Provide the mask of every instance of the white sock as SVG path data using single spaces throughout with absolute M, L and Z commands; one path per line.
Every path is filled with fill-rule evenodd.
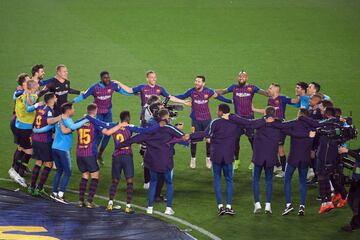
M 266 204 L 266 208 L 271 207 L 271 203 L 267 202 Z
M 173 209 L 170 207 L 166 207 L 166 211 L 168 211 L 169 209 L 169 211 Z
M 226 208 L 231 209 L 231 205 L 229 203 L 228 205 L 227 203 Z
M 223 204 L 218 204 L 218 208 L 219 210 L 222 206 L 223 208 Z
M 287 209 L 291 204 L 292 203 L 287 203 L 286 205 Z
M 58 195 L 61 199 L 64 195 L 64 192 L 60 191 L 59 190 Z
M 150 210 L 153 210 L 153 207 L 151 206 L 152 207 L 148 206 L 149 211 Z
M 206 157 L 206 160 L 210 160 L 210 157 Z
M 109 200 L 108 204 L 113 204 L 113 200 Z
M 127 209 L 128 208 L 131 208 L 131 204 L 126 204 Z
M 196 161 L 196 157 L 192 158 L 194 157 L 191 157 L 191 160 Z
M 299 206 L 305 208 L 305 205 L 301 205 Z
M 56 196 L 59 194 L 57 192 L 53 192 L 53 195 Z

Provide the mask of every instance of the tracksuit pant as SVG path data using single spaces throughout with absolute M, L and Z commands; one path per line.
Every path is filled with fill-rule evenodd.
M 261 173 L 263 168 L 264 168 L 265 172 L 266 192 L 266 202 L 270 203 L 272 198 L 272 192 L 273 184 L 272 186 L 273 171 L 274 167 L 265 168 L 265 167 L 254 164 L 253 175 L 253 184 L 252 182 L 253 188 L 254 202 L 260 202 L 260 187 L 259 185 Z
M 166 201 L 167 207 L 172 207 L 173 191 L 173 186 L 172 182 L 173 170 L 168 170 L 164 173 L 160 173 L 150 170 L 150 185 L 148 195 L 149 198 L 148 203 L 148 207 L 152 207 L 154 202 L 157 185 L 159 179 L 161 174 L 163 174 L 165 179 L 166 187 L 166 193 L 167 203 Z
M 286 201 L 286 203 L 291 203 L 291 181 L 294 173 L 296 169 L 297 168 L 291 165 L 292 164 L 287 163 L 285 170 L 284 185 L 284 189 Z M 308 169 L 307 167 L 305 168 L 298 168 L 299 180 L 300 184 L 301 204 L 301 205 L 305 205 L 307 190 L 307 186 L 306 182 Z
M 53 192 L 57 193 L 59 189 L 59 184 L 60 186 L 60 190 L 61 192 L 65 192 L 71 175 L 71 167 L 72 169 L 71 162 L 71 152 L 69 151 L 63 151 L 56 149 L 52 149 L 53 160 L 54 160 L 57 170 L 56 168 L 56 173 L 54 177 L 53 186 Z
M 212 162 L 212 166 L 214 181 L 214 189 L 216 196 L 217 204 L 222 204 L 221 182 L 221 173 L 222 171 L 225 178 L 226 184 L 226 203 L 230 205 L 232 204 L 233 186 L 233 164 L 232 162 L 227 164 L 223 163 L 219 164 L 219 163 Z

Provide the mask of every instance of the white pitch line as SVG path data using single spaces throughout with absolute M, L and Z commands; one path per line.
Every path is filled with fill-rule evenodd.
M 214 240 L 221 240 L 221 238 L 202 228 L 192 224 L 191 223 L 187 221 L 174 216 L 170 216 L 158 211 L 154 210 L 154 213 L 165 218 L 169 219 L 173 221 L 189 227 L 201 233 Z M 138 205 L 132 204 L 130 204 L 134 207 L 141 210 L 146 211 L 147 208 Z M 95 197 L 96 197 L 103 200 L 108 200 L 108 198 L 104 196 L 100 195 L 95 195 Z M 15 182 L 13 180 L 4 178 L 0 178 L 0 181 L 13 182 Z M 70 189 L 66 191 L 69 192 L 76 194 L 80 194 L 79 193 L 78 191 Z M 125 202 L 117 200 L 113 201 L 122 204 L 126 204 Z M 48 188 L 52 188 L 52 187 L 48 185 L 43 185 Z

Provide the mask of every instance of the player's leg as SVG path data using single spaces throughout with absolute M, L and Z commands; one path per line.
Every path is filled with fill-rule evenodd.
M 241 135 L 245 134 L 244 133 L 244 130 L 242 128 L 238 128 L 237 131 L 238 131 L 237 133 L 237 137 L 235 141 L 235 145 L 234 160 L 235 158 L 234 165 L 234 170 L 237 170 L 239 168 L 240 164 L 240 160 L 239 156 L 240 150 L 240 141 Z
M 227 215 L 235 215 L 235 212 L 232 207 L 233 186 L 233 163 L 228 163 L 230 164 L 226 164 L 222 165 L 222 168 L 226 183 L 226 208 L 225 210 Z
M 23 150 L 24 154 L 21 160 L 21 164 L 18 172 L 21 177 L 25 177 L 24 176 L 27 171 L 28 167 L 28 163 L 31 158 L 32 154 L 32 145 L 31 141 L 32 129 L 21 129 L 20 132 L 21 136 L 19 140 L 19 144 L 20 146 Z
M 57 200 L 58 200 L 63 203 L 67 204 L 68 202 L 65 200 L 64 195 L 71 176 L 71 155 L 70 151 L 59 151 L 61 155 L 61 162 L 63 166 L 63 171 L 64 173 L 60 182 L 60 190 L 58 193 L 58 195 Z
M 164 173 L 163 174 L 165 179 L 166 185 L 166 196 L 167 200 L 166 209 L 164 213 L 168 215 L 174 215 L 175 212 L 174 212 L 172 208 L 173 192 L 173 184 L 172 182 L 173 170 L 169 170 Z
M 261 209 L 260 198 L 260 187 L 259 183 L 262 169 L 262 166 L 261 166 L 254 164 L 253 173 L 253 179 L 252 184 L 254 200 L 254 212 L 255 214 L 260 213 Z
M 133 156 L 131 155 L 124 155 L 123 157 L 124 169 L 124 173 L 126 180 L 127 185 L 126 190 L 126 194 L 127 196 L 126 201 L 126 205 L 125 212 L 129 214 L 131 214 L 135 212 L 132 207 L 131 205 L 133 192 L 133 185 L 134 169 Z
M 191 148 L 190 146 L 191 151 L 191 155 L 190 166 L 191 169 L 195 169 L 196 167 L 196 160 L 197 144 L 195 143 L 191 143 Z M 198 121 L 194 119 L 192 121 L 192 131 L 193 133 L 197 131 L 198 131 L 199 127 L 200 127 Z
M 94 202 L 93 204 L 93 199 L 96 193 L 97 188 L 99 180 L 99 168 L 96 157 L 86 157 L 86 168 L 87 170 L 90 174 L 91 178 L 88 195 L 87 203 L 87 207 L 90 208 L 94 208 L 95 206 Z
M 106 148 L 109 142 L 111 136 L 107 136 L 105 134 L 102 138 L 99 150 L 99 154 L 101 151 L 101 155 L 102 155 Z M 112 112 L 110 111 L 104 115 L 103 120 L 105 122 L 111 123 L 112 121 Z
M 271 168 L 265 168 L 265 173 L 266 191 L 266 198 L 265 213 L 271 214 L 272 213 L 271 206 L 272 195 L 273 183 L 273 167 L 269 167 Z
M 162 189 L 165 183 L 165 179 L 164 174 L 159 174 L 158 182 L 156 187 L 155 200 L 156 202 L 160 202 L 164 201 L 164 198 L 161 193 L 162 193 Z
M 103 152 L 104 151 L 100 149 L 101 143 L 103 136 L 103 134 L 98 130 L 96 130 L 95 133 L 95 141 L 97 145 L 98 149 L 97 159 L 102 166 L 104 163 L 102 156 Z M 98 120 L 103 121 L 105 120 L 105 114 L 100 114 L 98 113 L 96 117 Z
M 330 177 L 331 184 L 333 185 L 334 189 L 334 196 L 332 199 L 333 204 L 335 204 L 335 202 L 339 201 L 337 205 L 337 208 L 340 208 L 346 205 L 347 201 L 347 195 L 348 195 L 344 185 L 342 182 L 342 176 L 339 172 L 339 174 L 330 174 L 329 179 Z
M 300 184 L 300 188 L 301 200 L 298 214 L 299 216 L 303 216 L 305 213 L 305 206 L 307 191 L 307 179 L 306 181 L 307 177 L 308 169 L 307 167 L 305 168 L 298 168 L 299 180 Z
M 47 193 L 43 187 L 48 178 L 49 175 L 53 166 L 53 162 L 52 157 L 50 160 L 46 161 L 43 163 L 44 167 L 42 170 L 40 177 L 40 179 L 35 190 L 35 193 L 43 197 L 49 197 L 48 193 Z M 49 145 L 50 149 L 51 149 L 51 144 L 50 147 Z
M 206 141 L 206 166 L 209 170 L 210 168 L 211 170 L 212 164 L 210 157 L 210 142 Z M 205 131 L 207 129 L 211 122 L 211 120 L 207 120 L 205 121 L 201 121 L 201 131 Z
M 286 204 L 285 208 L 282 214 L 284 217 L 284 215 L 288 215 L 292 210 L 293 212 L 293 207 L 291 203 L 291 182 L 293 175 L 295 171 L 295 167 L 288 163 L 286 166 L 285 170 L 284 181 L 284 189 Z
M 222 202 L 221 183 L 221 168 L 222 170 L 221 164 L 217 163 L 214 162 L 212 165 L 212 169 L 214 181 L 214 190 L 216 198 L 217 203 L 218 215 L 220 216 L 224 214 L 225 214 L 225 209 Z
M 255 129 L 249 128 L 245 129 L 244 128 L 244 132 L 247 137 L 252 150 L 253 150 L 253 144 L 255 131 L 253 130 Z M 254 166 L 253 162 L 251 160 L 250 163 L 248 167 L 249 170 L 252 170 Z
M 328 174 L 325 169 L 321 169 L 323 170 L 319 171 L 318 178 L 319 188 L 319 192 L 321 199 L 321 206 L 319 210 L 319 214 L 325 213 L 333 209 L 334 207 L 333 203 L 331 201 L 331 190 L 329 178 Z
M 144 164 L 144 183 L 143 188 L 147 190 L 149 189 L 150 181 L 150 171 Z
M 87 187 L 89 176 L 89 172 L 82 172 L 81 177 L 81 179 L 79 185 L 79 199 L 78 206 L 80 207 L 84 207 L 86 206 L 85 201 L 85 195 Z
M 116 156 L 113 156 L 112 159 L 112 181 L 111 185 L 109 189 L 109 200 L 108 205 L 106 209 L 109 212 L 113 210 L 113 203 L 117 189 L 120 180 L 122 168 L 121 164 L 120 157 Z
M 40 160 L 36 160 L 35 164 L 32 170 L 31 184 L 30 185 L 28 189 L 28 193 L 32 195 L 34 195 L 35 187 L 36 189 L 36 184 L 38 177 L 39 176 L 42 165 L 43 162 Z
M 52 149 L 52 156 L 55 163 L 57 167 L 56 172 L 54 176 L 52 192 L 53 193 L 49 196 L 52 198 L 55 200 L 56 200 L 58 193 L 60 180 L 64 170 L 63 169 L 63 165 L 61 160 L 61 156 L 60 152 L 62 151 L 56 149 Z
M 158 173 L 154 171 L 150 170 L 150 185 L 148 193 L 148 205 L 147 212 L 148 214 L 152 214 L 153 212 L 153 204 L 155 196 L 156 187 L 158 179 Z
M 286 158 L 284 145 L 286 136 L 285 134 L 281 133 L 279 144 L 278 153 L 280 161 L 281 169 L 276 176 L 277 177 L 281 178 L 285 176 L 284 175 L 286 164 Z

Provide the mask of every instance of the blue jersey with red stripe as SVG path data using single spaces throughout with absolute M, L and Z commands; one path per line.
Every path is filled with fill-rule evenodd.
M 101 132 L 103 128 L 101 126 L 92 124 L 91 122 L 87 122 L 81 127 L 77 130 L 78 134 L 78 138 L 77 147 L 76 153 L 78 157 L 87 157 L 96 156 L 97 154 L 97 145 L 95 139 L 96 134 L 95 131 L 96 129 L 100 131 Z
M 275 98 L 269 97 L 268 100 L 268 106 L 271 106 L 275 108 L 275 117 L 276 117 L 280 119 L 285 119 L 285 114 L 286 106 L 287 104 L 291 104 L 291 98 L 286 96 L 281 96 L 281 95 Z
M 158 85 L 151 86 L 147 84 L 145 85 L 139 85 L 133 88 L 132 87 L 133 93 L 140 93 L 141 99 L 141 105 L 144 106 L 151 95 L 154 95 L 168 97 L 170 96 L 163 87 L 162 87 Z
M 36 110 L 36 114 L 35 119 L 33 126 L 35 129 L 39 129 L 47 126 L 48 124 L 47 122 L 48 118 L 52 118 L 54 116 L 54 112 L 52 108 L 48 106 L 45 105 L 40 107 Z M 48 143 L 52 142 L 52 135 L 53 131 L 54 130 L 50 129 L 46 132 L 40 133 L 36 133 L 34 132 L 32 136 L 32 141 L 40 142 L 44 143 Z

